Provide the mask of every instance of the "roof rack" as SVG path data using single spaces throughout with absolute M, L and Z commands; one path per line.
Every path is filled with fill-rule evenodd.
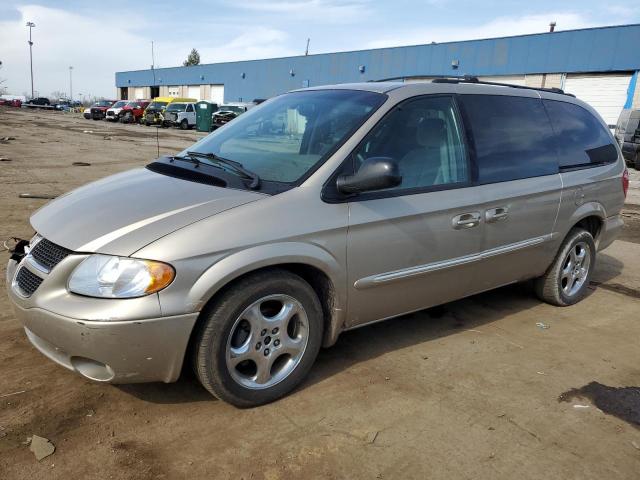
M 483 81 L 475 76 L 466 75 L 462 76 L 441 76 L 416 75 L 412 76 L 401 76 L 376 81 L 382 82 L 394 80 L 398 80 L 422 78 L 432 78 L 431 83 L 469 83 L 485 85 L 501 86 L 522 89 L 534 90 L 566 95 L 573 97 L 576 95 L 564 92 L 562 89 L 553 87 L 552 88 L 536 87 L 497 82 Z

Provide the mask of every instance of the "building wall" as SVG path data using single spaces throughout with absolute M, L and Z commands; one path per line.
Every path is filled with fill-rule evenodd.
M 116 73 L 116 86 L 152 85 L 155 77 L 157 85 L 198 85 L 225 84 L 225 100 L 232 101 L 266 98 L 282 92 L 306 86 L 375 80 L 392 77 L 421 76 L 445 76 L 469 74 L 478 76 L 556 74 L 584 72 L 633 71 L 640 69 L 640 56 L 637 49 L 640 44 L 640 25 L 626 25 L 510 37 L 325 54 L 271 59 L 213 64 Z M 557 77 L 551 79 L 546 80 L 556 85 Z

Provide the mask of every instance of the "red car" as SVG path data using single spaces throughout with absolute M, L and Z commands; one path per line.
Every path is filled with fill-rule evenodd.
M 116 102 L 113 100 L 102 100 L 93 104 L 90 109 L 91 113 L 91 117 L 95 120 L 100 120 L 106 118 L 106 111 Z
M 141 119 L 146 108 L 151 102 L 148 100 L 135 100 L 137 101 L 132 101 L 123 107 L 119 115 L 121 123 L 138 123 Z

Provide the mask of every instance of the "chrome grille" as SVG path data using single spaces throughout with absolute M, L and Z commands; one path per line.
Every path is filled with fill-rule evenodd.
M 23 294 L 28 297 L 32 295 L 42 283 L 43 279 L 33 273 L 29 270 L 24 267 L 21 267 L 16 276 L 15 281 L 18 286 Z
M 70 254 L 73 252 L 46 239 L 41 239 L 30 252 L 30 254 L 36 262 L 43 266 L 50 271 L 61 261 Z

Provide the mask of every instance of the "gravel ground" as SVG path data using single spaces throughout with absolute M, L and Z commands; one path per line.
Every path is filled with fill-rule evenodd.
M 257 409 L 239 410 L 209 397 L 187 370 L 176 384 L 116 386 L 93 384 L 47 360 L 29 344 L 4 295 L 0 296 L 0 479 L 177 479 L 181 478 L 286 479 L 293 478 L 370 479 L 514 479 L 635 479 L 640 471 L 639 388 L 638 345 L 640 338 L 640 175 L 633 170 L 632 189 L 625 212 L 627 224 L 621 238 L 600 255 L 590 295 L 580 305 L 558 309 L 535 300 L 526 284 L 512 286 L 344 334 L 335 346 L 322 352 L 308 380 L 288 398 Z M 112 125 L 54 112 L 30 112 L 0 108 L 0 137 L 15 137 L 0 143 L 0 156 L 11 160 L 0 163 L 0 238 L 31 235 L 28 216 L 47 200 L 19 199 L 19 193 L 58 194 L 97 178 L 147 163 L 157 154 L 154 128 Z M 159 130 L 160 153 L 177 152 L 202 135 L 193 131 Z M 54 454 L 38 462 L 24 441 L 33 434 L 49 439 L 57 448 Z M 5 289 L 4 274 L 7 253 L 0 255 L 0 287 Z M 71 166 L 76 161 L 89 162 L 91 166 Z

